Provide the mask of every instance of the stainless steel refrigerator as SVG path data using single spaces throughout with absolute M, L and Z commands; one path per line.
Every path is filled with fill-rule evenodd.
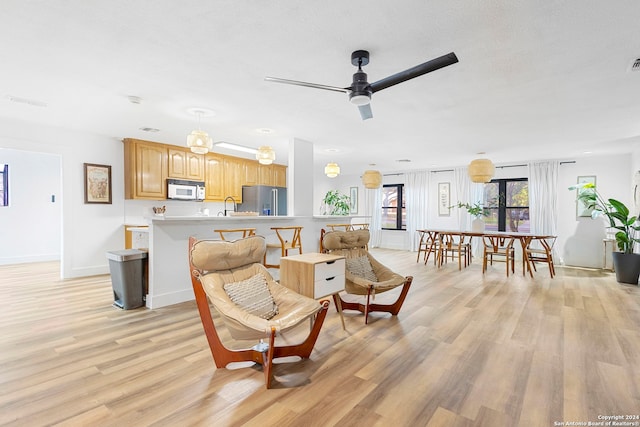
M 238 211 L 243 212 L 258 212 L 259 215 L 280 216 L 287 216 L 287 188 L 261 185 L 255 186 L 242 186 L 242 202 L 238 207 Z

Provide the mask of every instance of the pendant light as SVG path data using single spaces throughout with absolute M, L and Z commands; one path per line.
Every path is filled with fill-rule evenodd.
M 492 162 L 488 159 L 476 159 L 471 162 L 468 167 L 468 173 L 470 178 L 472 182 L 479 183 L 485 183 L 490 182 L 495 172 L 495 168 Z
M 324 171 L 327 177 L 332 178 L 333 178 L 337 177 L 340 173 L 340 168 L 337 163 L 331 162 L 325 166 Z
M 275 159 L 275 153 L 271 146 L 260 146 L 256 154 L 256 158 L 260 164 L 267 165 L 272 164 Z
M 382 176 L 380 172 L 375 170 L 366 170 L 362 177 L 362 182 L 365 188 L 370 189 L 376 189 L 380 187 L 382 183 Z
M 213 145 L 212 139 L 210 138 L 208 134 L 200 129 L 200 119 L 203 111 L 195 110 L 194 113 L 198 118 L 198 130 L 194 130 L 188 135 L 187 140 L 187 145 L 191 151 L 197 154 L 206 154 L 212 149 Z

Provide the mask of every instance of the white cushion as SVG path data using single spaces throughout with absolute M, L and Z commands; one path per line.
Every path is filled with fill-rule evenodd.
M 269 290 L 266 280 L 262 274 L 256 274 L 250 278 L 239 282 L 230 283 L 224 284 L 224 290 L 232 301 L 249 313 L 268 320 L 274 317 L 278 312 L 278 308 Z
M 361 277 L 367 280 L 374 282 L 378 281 L 368 257 L 367 255 L 353 258 L 346 258 L 346 270 L 356 276 Z

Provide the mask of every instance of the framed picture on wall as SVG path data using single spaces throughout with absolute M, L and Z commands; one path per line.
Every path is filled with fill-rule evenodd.
M 112 204 L 112 198 L 111 166 L 95 164 L 84 163 L 84 202 L 87 204 L 91 203 L 106 204 Z
M 576 199 L 576 217 L 591 217 L 593 209 L 589 209 L 582 201 Z M 596 185 L 596 176 L 577 176 L 577 183 L 579 184 L 590 183 Z M 584 189 L 580 190 L 576 190 L 576 197 L 579 191 L 584 191 L 582 192 L 590 191 L 594 192 L 594 189 Z
M 350 213 L 353 214 L 357 214 L 358 210 L 358 187 L 350 187 Z
M 450 183 L 447 182 L 443 183 L 438 183 L 438 216 L 450 216 Z

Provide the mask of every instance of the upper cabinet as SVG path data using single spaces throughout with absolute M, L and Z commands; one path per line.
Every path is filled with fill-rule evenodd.
M 256 161 L 248 160 L 244 160 L 244 179 L 243 185 L 256 185 L 260 184 L 259 173 L 259 168 L 261 165 Z
M 263 165 L 259 164 L 258 168 L 259 176 L 259 185 L 265 185 L 282 187 L 286 187 L 286 166 L 274 164 L 268 165 Z
M 159 200 L 166 199 L 166 187 L 165 180 L 167 173 L 167 149 L 165 145 L 133 139 L 124 139 L 124 149 L 125 159 L 124 163 L 125 179 L 125 199 L 144 199 Z
M 224 163 L 223 156 L 215 153 L 207 153 L 205 156 L 205 201 L 221 201 L 225 199 L 224 176 Z
M 171 146 L 168 149 L 168 175 L 170 178 L 185 179 L 189 180 L 204 181 L 205 174 L 204 165 L 204 155 L 191 152 L 189 149 Z
M 242 199 L 242 186 L 244 182 L 245 172 L 244 162 L 242 159 L 229 156 L 225 156 L 224 161 L 224 179 L 225 197 L 230 196 L 234 198 L 237 203 L 241 203 Z
M 286 187 L 286 165 L 260 165 L 257 161 L 214 153 L 203 155 L 193 153 L 185 147 L 164 144 L 128 138 L 124 140 L 125 199 L 166 200 L 166 179 L 170 178 L 201 181 L 205 181 L 205 201 L 223 201 L 228 196 L 233 197 L 238 204 L 242 202 L 242 185 L 266 185 Z
M 285 187 L 287 186 L 286 181 L 286 170 L 287 170 L 286 166 L 282 165 L 280 165 L 272 164 L 273 170 L 273 174 L 274 178 L 273 185 L 276 186 L 281 187 Z

